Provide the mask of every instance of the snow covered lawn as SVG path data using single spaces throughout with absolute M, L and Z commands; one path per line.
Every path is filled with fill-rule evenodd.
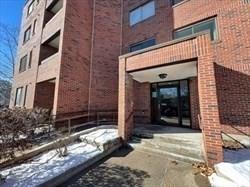
M 241 149 L 237 151 L 226 150 L 224 153 L 224 160 L 226 161 L 215 165 L 215 167 L 216 173 L 215 173 L 209 177 L 209 181 L 210 181 L 212 187 L 250 187 L 250 149 Z
M 65 157 L 61 157 L 57 154 L 56 150 L 52 150 L 37 157 L 26 163 L 16 166 L 12 168 L 6 169 L 0 172 L 3 176 L 7 176 L 6 182 L 0 185 L 2 187 L 27 187 L 36 186 L 42 184 L 47 181 L 65 172 L 71 168 L 75 167 L 86 162 L 90 159 L 98 155 L 104 152 L 96 147 L 96 146 L 83 142 L 77 143 L 72 144 L 67 147 L 68 151 L 68 155 Z M 117 129 L 110 129 L 106 131 L 108 129 L 99 129 L 86 135 L 89 137 L 96 135 L 101 142 L 104 143 L 107 141 L 111 140 L 118 136 Z

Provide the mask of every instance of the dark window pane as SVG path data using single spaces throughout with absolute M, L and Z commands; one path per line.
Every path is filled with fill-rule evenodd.
M 194 34 L 192 32 L 192 28 L 186 28 L 188 29 L 179 30 L 181 31 L 176 31 L 174 34 L 174 38 L 176 39 L 188 36 Z
M 25 56 L 21 58 L 19 67 L 19 71 L 20 73 L 26 70 L 27 62 L 27 58 L 28 60 L 27 55 L 25 55 Z
M 142 49 L 155 45 L 156 41 L 155 43 L 155 39 L 151 39 L 146 41 L 145 41 L 131 46 L 130 48 L 130 52 L 136 51 Z
M 214 40 L 216 39 L 216 30 L 215 21 L 213 20 L 210 21 L 201 23 L 194 26 L 194 33 L 197 33 L 208 30 L 209 32 L 210 30 L 211 39 Z
M 172 0 L 172 5 L 178 4 L 179 3 L 183 1 L 184 0 Z
M 181 105 L 182 121 L 182 125 L 186 126 L 190 126 L 191 125 L 190 120 L 190 115 L 189 98 L 189 94 L 188 81 L 186 80 L 182 80 L 184 81 L 180 81 L 180 95 Z
M 179 30 L 175 31 L 174 33 L 174 37 L 175 39 L 184 37 L 197 33 L 202 32 L 208 30 L 210 32 L 211 36 L 211 40 L 216 40 L 217 38 L 217 31 L 216 26 L 215 19 L 207 21 L 192 25 L 193 26 L 187 26 L 189 27 Z

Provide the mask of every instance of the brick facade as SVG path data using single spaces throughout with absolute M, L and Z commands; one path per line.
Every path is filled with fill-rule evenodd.
M 74 115 L 80 112 L 99 111 L 118 111 L 119 134 L 126 140 L 130 137 L 133 129 L 133 123 L 150 123 L 152 114 L 151 107 L 151 86 L 149 82 L 141 83 L 134 80 L 130 73 L 134 71 L 162 66 L 179 64 L 191 61 L 197 62 L 198 73 L 196 77 L 189 78 L 192 128 L 201 129 L 203 133 L 208 162 L 212 164 L 222 160 L 221 132 L 239 134 L 250 134 L 250 50 L 250 31 L 250 4 L 243 0 L 186 0 L 172 7 L 170 0 L 155 0 L 155 15 L 143 21 L 132 26 L 129 25 L 129 12 L 149 0 L 73 0 L 62 0 L 62 9 L 55 15 L 48 13 L 48 8 L 57 1 L 53 0 L 39 1 L 31 15 L 27 17 L 27 6 L 32 2 L 28 0 L 24 8 L 15 73 L 10 105 L 14 106 L 16 88 L 28 85 L 28 89 L 25 106 L 31 108 L 41 103 L 39 98 L 43 98 L 44 94 L 40 87 L 41 83 L 54 79 L 54 95 L 50 91 L 50 99 L 46 105 L 51 107 L 53 104 L 53 113 L 57 115 Z M 173 41 L 173 31 L 210 18 L 215 18 L 218 32 L 218 39 L 211 42 L 205 32 L 182 40 Z M 155 38 L 157 46 L 119 57 L 129 51 L 129 46 L 150 38 Z M 56 54 L 51 53 L 43 46 L 60 30 L 59 41 L 59 48 Z M 21 73 L 18 72 L 20 59 L 32 50 L 32 67 Z M 37 18 L 36 32 L 27 43 L 22 44 L 24 32 Z
M 210 0 L 186 0 L 181 3 L 171 7 L 170 1 L 160 0 L 155 0 L 156 4 L 156 15 L 131 27 L 129 25 L 129 11 L 148 1 L 145 0 L 131 1 L 127 0 L 124 3 L 123 51 L 127 52 L 130 45 L 146 39 L 154 37 L 157 44 L 169 41 L 173 39 L 173 30 L 178 29 L 209 18 L 216 17 L 219 39 L 212 43 L 213 52 L 216 64 L 216 82 L 219 105 L 220 121 L 222 125 L 222 129 L 225 133 L 250 134 L 250 115 L 249 99 L 248 95 L 250 94 L 249 87 L 249 57 L 250 53 L 248 49 L 250 45 L 250 40 L 247 39 L 249 34 L 250 27 L 248 23 L 250 18 L 249 5 L 242 0 L 237 0 L 233 1 L 229 0 L 216 1 Z M 198 127 L 197 122 L 197 105 L 191 102 L 192 126 L 194 128 Z M 142 64 L 139 68 L 144 68 Z M 191 92 L 191 96 L 195 97 Z

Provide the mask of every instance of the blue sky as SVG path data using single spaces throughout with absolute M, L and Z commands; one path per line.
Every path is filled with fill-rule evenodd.
M 22 14 L 22 8 L 25 0 L 0 0 L 0 22 L 5 24 L 7 25 L 20 27 L 20 25 Z
M 25 0 L 0 0 L 0 23 L 5 25 L 9 27 L 10 28 L 20 28 L 22 14 L 22 10 Z M 5 79 L 12 76 L 12 67 L 9 62 L 5 56 L 2 52 L 4 51 L 5 54 L 8 54 L 9 58 L 11 53 L 10 53 L 9 49 L 0 38 L 0 79 L 3 78 Z

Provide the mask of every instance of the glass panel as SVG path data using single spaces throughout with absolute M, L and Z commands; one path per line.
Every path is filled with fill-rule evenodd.
M 194 26 L 194 33 L 197 33 L 208 30 L 210 31 L 211 39 L 214 40 L 216 39 L 216 30 L 215 21 L 213 20 L 209 20 L 211 21 L 204 22 Z
M 176 39 L 188 36 L 194 34 L 192 32 L 192 28 L 191 27 L 189 28 L 174 32 L 174 38 Z
M 172 4 L 174 5 L 179 3 L 183 1 L 184 0 L 172 0 Z
M 131 26 L 141 21 L 142 18 L 141 13 L 142 15 L 141 11 L 142 11 L 141 7 L 139 8 L 138 8 L 134 10 L 131 12 L 130 13 L 130 24 Z
M 167 123 L 173 124 L 177 124 L 179 123 L 178 104 L 178 88 L 176 87 L 171 87 L 169 88 L 160 88 L 159 92 L 160 96 L 160 120 L 161 120 Z
M 22 93 L 23 89 L 22 86 L 21 88 L 17 88 L 16 93 L 15 106 L 21 106 Z
M 136 51 L 142 49 L 155 45 L 155 39 L 152 39 L 145 41 L 138 44 L 134 45 L 130 47 L 130 52 Z
M 190 111 L 189 100 L 189 96 L 188 81 L 186 80 L 180 82 L 180 98 L 181 96 L 180 100 L 181 104 L 182 122 L 182 125 L 185 126 L 189 126 L 191 125 L 190 118 Z
M 155 2 L 153 1 L 148 3 L 142 7 L 142 20 L 144 20 L 154 15 L 155 15 Z
M 20 62 L 19 71 L 20 73 L 26 70 L 27 60 L 27 55 L 25 55 L 25 56 L 21 58 Z

